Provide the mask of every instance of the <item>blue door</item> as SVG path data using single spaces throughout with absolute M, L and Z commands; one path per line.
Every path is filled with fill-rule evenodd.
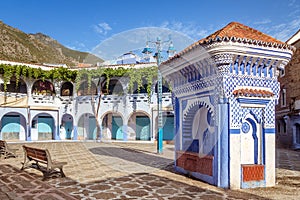
M 89 128 L 88 139 L 91 140 L 96 139 L 96 134 L 97 130 L 96 125 L 96 120 L 94 116 L 90 116 L 89 119 Z
M 164 123 L 163 130 L 163 140 L 173 140 L 174 136 L 174 116 L 172 115 L 170 116 L 165 116 L 164 119 L 165 125 Z
M 49 140 L 53 139 L 53 131 L 54 121 L 52 117 L 45 116 L 42 116 L 38 117 L 38 139 L 41 140 Z
M 150 140 L 150 121 L 149 117 L 145 116 L 136 116 L 136 140 Z
M 20 116 L 16 115 L 6 115 L 8 116 L 4 116 L 1 121 L 2 121 L 1 138 L 1 139 L 6 140 L 19 139 L 20 125 Z
M 65 127 L 66 135 L 66 139 L 71 139 L 72 128 L 73 124 L 72 121 L 68 121 L 66 122 L 65 123 Z
M 122 118 L 119 116 L 112 116 L 112 139 L 121 139 L 122 141 L 123 137 L 123 133 L 122 130 L 123 122 Z

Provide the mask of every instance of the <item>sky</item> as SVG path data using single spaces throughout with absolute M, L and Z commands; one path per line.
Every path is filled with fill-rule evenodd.
M 115 50 L 120 52 L 120 46 L 130 46 L 130 41 L 142 39 L 144 44 L 148 40 L 156 40 L 153 38 L 149 38 L 149 32 L 137 39 L 136 35 L 132 38 L 134 34 L 130 34 L 132 30 L 140 30 L 149 27 L 155 27 L 159 29 L 169 30 L 173 31 L 171 35 L 178 34 L 187 39 L 181 45 L 174 42 L 174 46 L 181 46 L 176 50 L 180 51 L 183 47 L 188 45 L 209 35 L 225 26 L 232 21 L 236 21 L 256 29 L 282 41 L 286 41 L 288 39 L 300 29 L 300 0 L 208 0 L 152 0 L 148 1 L 138 0 L 47 0 L 10 0 L 0 2 L 0 20 L 9 25 L 27 33 L 36 33 L 41 32 L 53 38 L 62 44 L 70 48 L 77 50 L 91 52 L 95 51 L 96 47 L 102 46 L 102 54 L 106 49 L 110 48 L 108 52 Z M 125 38 L 119 37 L 120 45 L 115 42 L 110 44 L 111 39 L 121 35 L 125 35 L 128 43 L 120 42 Z

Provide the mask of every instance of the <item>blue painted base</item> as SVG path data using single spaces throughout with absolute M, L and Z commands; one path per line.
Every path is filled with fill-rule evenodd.
M 256 181 L 242 182 L 241 184 L 241 188 L 245 189 L 246 188 L 253 188 L 262 187 L 266 187 L 266 181 L 264 180 L 260 181 Z
M 196 172 L 191 172 L 184 169 L 180 167 L 176 166 L 175 165 L 175 170 L 179 172 L 180 173 L 191 176 L 197 179 L 201 180 L 210 184 L 215 185 L 214 182 L 214 180 L 212 176 L 207 175 Z

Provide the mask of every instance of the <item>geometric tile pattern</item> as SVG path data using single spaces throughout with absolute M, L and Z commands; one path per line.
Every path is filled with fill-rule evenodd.
M 203 157 L 199 157 L 199 154 L 197 153 L 185 152 L 177 151 L 176 154 L 176 165 L 186 170 L 193 172 L 198 172 L 202 174 L 206 174 L 207 175 L 212 176 L 213 170 L 213 156 L 211 156 L 207 155 Z
M 275 111 L 274 113 L 276 99 L 278 99 L 279 89 L 279 85 L 276 78 L 258 78 L 254 76 L 229 74 L 227 78 L 224 80 L 224 84 L 225 96 L 229 97 L 230 107 L 230 128 L 241 128 L 241 122 L 244 116 L 251 111 L 252 113 L 256 115 L 255 117 L 260 119 L 264 118 L 264 123 L 265 127 L 272 128 L 274 127 L 275 117 Z M 233 92 L 237 86 L 260 87 L 265 87 L 271 89 L 274 94 L 274 98 L 268 103 L 264 109 L 250 108 L 246 109 L 242 109 L 240 105 L 234 96 Z M 264 114 L 262 116 L 262 109 Z
M 242 165 L 242 170 L 243 182 L 252 181 L 259 181 L 264 180 L 264 165 Z

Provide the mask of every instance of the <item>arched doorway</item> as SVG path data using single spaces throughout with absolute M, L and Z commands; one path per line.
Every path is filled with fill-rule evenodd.
M 106 113 L 102 118 L 102 124 L 103 132 L 102 130 L 103 137 L 104 139 L 123 140 L 127 140 L 127 135 L 126 130 L 124 130 L 123 122 L 123 118 L 119 113 L 115 113 L 109 112 L 111 113 Z
M 101 84 L 102 86 L 102 92 L 103 94 L 112 95 L 120 95 L 124 94 L 123 86 L 122 86 L 121 82 L 117 79 L 112 79 L 109 81 L 108 90 L 106 84 L 108 83 L 105 81 Z
M 81 116 L 78 121 L 77 134 L 78 132 L 78 140 L 95 140 L 97 136 L 97 131 L 96 120 L 94 115 L 90 113 L 86 113 L 82 115 Z
M 134 83 L 132 91 L 133 91 L 133 94 L 140 94 L 147 93 L 147 89 L 148 85 L 147 81 L 144 79 L 142 79 L 142 85 L 144 85 L 140 88 L 138 88 L 138 84 L 136 83 Z
M 135 139 L 138 140 L 147 140 L 145 141 L 151 140 L 151 132 L 150 119 L 148 115 L 146 113 L 138 111 L 131 114 L 130 119 L 129 117 L 128 125 L 135 133 Z M 132 135 L 130 133 L 129 137 L 133 139 Z
M 31 136 L 33 140 L 50 140 L 55 139 L 55 129 L 54 118 L 49 114 L 45 113 L 41 113 L 37 115 L 32 119 L 31 134 L 33 136 Z M 34 136 L 35 134 L 36 132 L 36 136 Z
M 36 80 L 32 87 L 32 93 L 38 95 L 42 95 L 51 96 L 55 95 L 55 92 L 53 84 L 49 81 L 45 80 L 46 81 L 41 80 L 37 80 L 37 82 Z
M 80 96 L 96 95 L 97 95 L 97 88 L 95 83 L 93 82 L 91 82 L 91 85 L 89 89 L 88 84 L 88 83 L 89 82 L 85 81 L 81 83 L 78 90 L 77 95 Z
M 0 126 L 1 133 L 1 137 L 0 137 L 2 140 L 13 141 L 25 141 L 26 139 L 26 121 L 25 117 L 21 114 L 16 112 L 9 112 L 2 117 L 1 122 L 1 128 Z
M 27 92 L 27 88 L 26 84 L 23 79 L 19 79 L 18 84 L 15 76 L 13 76 L 10 80 L 8 84 L 7 82 L 6 88 L 7 86 L 7 92 L 16 93 L 26 94 Z M 0 88 L 1 91 L 4 91 L 4 85 L 5 84 L 1 83 Z
M 172 141 L 174 138 L 174 113 L 172 112 L 164 112 L 163 115 L 163 140 L 166 141 Z
M 70 82 L 66 82 L 62 84 L 60 95 L 63 96 L 73 96 L 73 84 Z
M 68 114 L 64 114 L 62 117 L 60 128 L 60 138 L 63 139 L 72 139 L 73 125 L 73 119 L 72 115 Z

